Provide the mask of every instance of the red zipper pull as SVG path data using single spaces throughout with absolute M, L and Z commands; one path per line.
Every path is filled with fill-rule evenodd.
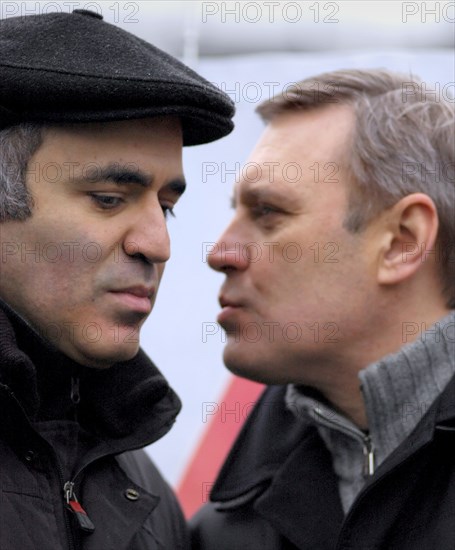
M 88 534 L 93 533 L 95 529 L 94 525 L 87 514 L 78 501 L 76 496 L 73 490 L 74 484 L 73 482 L 66 482 L 64 486 L 65 497 L 68 511 L 72 512 L 78 524 L 79 528 L 83 531 Z

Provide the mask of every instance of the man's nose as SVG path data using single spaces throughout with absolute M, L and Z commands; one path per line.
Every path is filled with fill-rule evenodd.
M 165 263 L 170 257 L 170 240 L 165 216 L 161 206 L 157 200 L 140 210 L 132 221 L 129 229 L 125 236 L 123 246 L 125 252 L 128 256 L 146 259 L 147 263 Z
M 246 269 L 249 263 L 249 257 L 247 248 L 240 235 L 235 229 L 235 226 L 233 222 L 224 232 L 217 241 L 207 253 L 207 261 L 210 267 L 217 271 L 226 273 L 233 270 L 238 271 Z

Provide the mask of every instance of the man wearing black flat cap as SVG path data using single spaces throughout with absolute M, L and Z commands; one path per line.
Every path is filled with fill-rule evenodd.
M 97 14 L 78 9 L 70 15 L 60 13 L 7 19 L 0 22 L 0 413 L 0 549 L 26 549 L 143 550 L 188 548 L 187 531 L 175 497 L 142 449 L 165 434 L 173 424 L 181 403 L 162 375 L 139 348 L 139 330 L 152 309 L 165 264 L 170 254 L 166 220 L 185 188 L 181 158 L 183 145 L 203 144 L 222 137 L 232 130 L 233 106 L 228 97 L 178 61 L 139 38 L 104 22 Z

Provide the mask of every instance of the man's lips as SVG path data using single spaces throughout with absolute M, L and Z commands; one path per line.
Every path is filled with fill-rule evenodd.
M 110 291 L 112 292 L 127 293 L 133 295 L 137 297 L 143 298 L 145 297 L 150 298 L 154 295 L 155 291 L 155 286 L 143 286 L 137 285 L 139 286 L 134 286 L 126 288 L 118 289 Z
M 133 286 L 127 288 L 111 290 L 110 289 L 109 294 L 115 297 L 116 301 L 120 302 L 129 309 L 143 313 L 150 313 L 152 306 L 152 299 L 156 292 L 155 287 L 137 286 Z
M 221 312 L 217 315 L 217 322 L 221 324 L 229 318 L 236 314 L 244 305 L 240 301 L 229 299 L 223 296 L 220 296 L 219 301 L 220 305 L 222 308 Z

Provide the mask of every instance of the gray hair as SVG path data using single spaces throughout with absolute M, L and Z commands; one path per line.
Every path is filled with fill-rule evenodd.
M 407 195 L 417 192 L 425 193 L 435 202 L 439 220 L 436 256 L 439 262 L 444 294 L 447 298 L 449 307 L 455 308 L 455 121 L 453 100 L 445 97 L 437 97 L 434 91 L 426 92 L 426 86 L 418 78 L 382 70 L 342 70 L 323 74 L 301 81 L 277 96 L 259 105 L 257 111 L 266 123 L 281 113 L 299 110 L 309 110 L 337 103 L 353 105 L 355 111 L 356 123 L 349 150 L 343 151 L 343 158 L 351 180 L 348 209 L 344 225 L 351 232 L 361 232 L 372 219 Z
M 9 220 L 25 220 L 32 214 L 33 200 L 26 186 L 26 177 L 27 167 L 30 159 L 41 144 L 43 139 L 43 126 L 35 124 L 26 123 L 13 126 L 0 131 L 0 223 Z

